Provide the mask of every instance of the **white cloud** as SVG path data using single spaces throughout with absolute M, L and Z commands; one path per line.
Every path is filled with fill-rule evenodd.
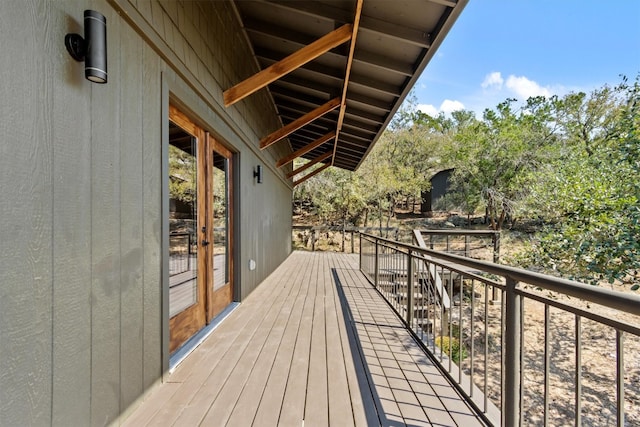
M 454 111 L 462 110 L 466 109 L 465 108 L 464 104 L 459 101 L 445 99 L 441 104 L 439 108 L 433 105 L 429 104 L 417 104 L 416 109 L 433 117 L 437 117 L 441 113 L 449 114 Z
M 440 111 L 447 113 L 445 114 L 449 114 L 454 111 L 464 110 L 465 108 L 464 104 L 462 102 L 454 100 L 450 100 L 446 99 L 447 100 L 444 100 L 440 107 Z
M 504 82 L 500 72 L 493 72 L 486 75 L 484 80 L 480 86 L 484 89 L 492 88 L 493 89 L 501 90 Z
M 530 80 L 524 76 L 518 76 L 510 75 L 506 81 L 506 87 L 520 98 L 523 100 L 533 96 L 541 96 L 550 97 L 552 93 L 548 88 L 540 86 L 537 82 Z
M 435 106 L 428 104 L 418 104 L 416 108 L 420 111 L 433 117 L 436 117 L 438 114 L 438 110 Z

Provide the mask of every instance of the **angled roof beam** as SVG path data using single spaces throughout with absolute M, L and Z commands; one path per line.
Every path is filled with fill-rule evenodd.
M 302 156 L 315 149 L 322 145 L 336 136 L 336 131 L 332 131 L 300 149 L 282 158 L 276 163 L 276 167 L 279 168 L 291 162 L 295 159 Z
M 354 62 L 399 74 L 407 76 L 413 75 L 414 71 L 412 66 L 396 61 L 391 61 L 381 55 L 365 51 L 360 50 L 354 57 Z M 334 69 L 336 68 L 320 64 L 310 63 L 304 65 L 304 69 L 325 75 L 332 78 L 341 80 L 344 76 L 344 70 Z M 262 47 L 256 47 L 255 52 L 256 56 L 264 60 L 276 62 L 280 58 L 282 58 L 282 54 L 274 50 Z M 338 59 L 340 55 L 329 52 L 326 54 Z M 289 41 L 296 44 L 300 39 Z M 248 31 L 252 31 L 250 28 Z
M 240 83 L 225 91 L 223 95 L 226 108 L 255 92 L 263 88 L 274 81 L 334 48 L 351 39 L 353 32 L 353 25 L 346 24 L 342 26 L 290 55 L 278 62 L 257 73 Z
M 290 172 L 285 177 L 290 178 L 304 171 L 310 167 L 318 163 L 322 162 L 326 160 L 332 156 L 332 151 L 330 151 L 323 154 L 311 161 L 306 163 L 302 166 Z
M 359 0 L 357 1 L 353 27 L 353 34 L 351 40 L 347 62 L 344 82 L 340 110 L 337 125 L 337 132 L 333 152 L 332 160 L 331 164 L 333 165 L 335 158 L 340 132 L 342 128 L 345 113 L 347 94 L 354 54 L 357 36 L 362 12 L 363 0 Z
M 293 183 L 294 187 L 309 179 L 314 176 L 331 166 L 331 165 L 332 164 L 328 163 L 323 166 L 316 169 Z
M 292 133 L 308 124 L 316 119 L 333 110 L 339 106 L 341 102 L 339 98 L 335 98 L 315 109 L 296 120 L 281 128 L 264 138 L 260 142 L 260 149 L 264 149 L 286 137 Z

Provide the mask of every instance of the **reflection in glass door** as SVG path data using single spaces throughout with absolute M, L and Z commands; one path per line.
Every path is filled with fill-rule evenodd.
M 213 187 L 213 229 L 214 233 L 213 242 L 214 246 L 213 257 L 214 255 L 213 264 L 214 275 L 213 286 L 214 292 L 227 284 L 229 275 L 228 264 L 227 260 L 228 256 L 228 227 L 229 223 L 228 216 L 228 178 L 227 174 L 228 168 L 228 159 L 214 152 Z
M 170 121 L 169 170 L 169 232 L 169 274 L 170 290 L 169 297 L 170 317 L 173 317 L 198 302 L 197 281 L 197 206 L 198 191 L 197 184 L 197 139 L 186 132 L 174 123 Z
M 230 211 L 232 206 L 231 175 L 232 153 L 208 134 L 209 157 L 211 168 L 209 172 L 211 193 L 210 202 L 207 216 L 212 228 L 212 241 L 211 262 L 213 274 L 213 280 L 209 282 L 210 290 L 210 301 L 208 313 L 209 320 L 218 314 L 232 302 L 233 297 L 232 274 L 233 268 L 231 256 L 233 241 L 231 232 L 232 228 Z

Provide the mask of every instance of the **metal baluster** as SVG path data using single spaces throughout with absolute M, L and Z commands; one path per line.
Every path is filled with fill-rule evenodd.
M 410 329 L 412 329 L 413 317 L 413 305 L 414 297 L 413 264 L 411 251 L 409 250 L 407 253 L 407 295 L 406 302 L 407 306 L 406 313 L 407 323 Z
M 520 301 L 522 297 L 516 293 L 516 289 L 517 281 L 507 277 L 506 284 L 506 296 L 503 292 L 503 299 L 506 312 L 506 322 L 503 341 L 504 345 L 502 353 L 503 359 L 504 371 L 501 376 L 502 382 L 504 385 L 504 390 L 501 397 L 503 410 L 503 425 L 511 427 L 519 426 L 520 422 L 520 400 L 519 396 L 520 384 L 520 354 L 521 350 L 520 345 L 520 326 L 521 320 Z
M 520 300 L 520 340 L 519 344 L 520 348 L 519 352 L 520 354 L 520 376 L 519 380 L 520 386 L 519 390 L 520 418 L 519 422 L 522 427 L 523 423 L 523 413 L 522 409 L 523 395 L 523 377 L 524 357 L 524 303 L 525 299 L 523 296 Z
M 488 318 L 489 296 L 489 285 L 485 284 L 484 317 L 484 385 L 483 389 L 484 397 L 484 405 L 483 409 L 486 413 L 488 405 L 488 355 L 489 351 L 488 346 L 489 346 L 488 339 L 489 334 L 488 331 Z
M 576 342 L 575 355 L 576 359 L 575 378 L 576 389 L 575 394 L 575 425 L 579 427 L 582 425 L 581 418 L 581 402 L 582 392 L 581 357 L 581 347 L 582 343 L 581 334 L 581 317 L 576 314 L 575 317 L 575 336 Z
M 550 311 L 549 305 L 545 303 L 544 312 L 544 392 L 543 415 L 544 415 L 543 422 L 545 427 L 548 426 L 549 420 L 549 396 L 550 386 L 549 382 L 550 360 L 550 353 L 549 349 L 550 333 L 549 329 Z
M 458 363 L 458 383 L 460 384 L 462 382 L 463 350 L 462 352 L 463 346 L 462 334 L 463 328 L 463 275 L 459 273 L 459 319 L 458 338 L 459 342 Z
M 474 391 L 474 343 L 475 339 L 474 335 L 475 327 L 474 329 L 475 323 L 474 319 L 475 307 L 475 296 L 474 298 L 475 290 L 475 279 L 472 279 L 471 284 L 471 298 L 470 317 L 471 315 L 470 324 L 470 328 L 471 330 L 470 335 L 471 339 L 470 348 L 470 389 L 469 394 L 472 399 L 474 396 L 473 389 Z
M 617 427 L 624 427 L 625 412 L 624 405 L 625 396 L 624 377 L 624 335 L 622 330 L 616 330 L 616 352 L 617 360 L 616 369 L 617 399 Z
M 448 343 L 449 347 L 448 353 L 449 359 L 449 364 L 448 371 L 451 372 L 452 366 L 452 327 L 453 321 L 452 323 L 453 308 L 455 307 L 450 307 L 451 315 L 448 321 L 448 335 L 449 339 Z M 453 303 L 453 283 L 452 277 L 451 270 L 448 270 L 448 278 L 449 276 L 448 282 L 449 296 L 452 303 Z M 447 246 L 448 244 L 448 235 L 447 237 Z

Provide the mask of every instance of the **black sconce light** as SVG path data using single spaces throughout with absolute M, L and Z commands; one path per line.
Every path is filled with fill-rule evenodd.
M 106 18 L 98 12 L 91 10 L 84 10 L 84 38 L 78 34 L 69 33 L 65 37 L 65 45 L 69 53 L 77 62 L 85 61 L 85 78 L 93 82 L 102 84 L 107 83 L 107 48 L 106 25 Z
M 257 178 L 257 183 L 260 184 L 263 182 L 263 169 L 261 165 L 259 165 L 254 169 L 253 176 L 255 178 Z

